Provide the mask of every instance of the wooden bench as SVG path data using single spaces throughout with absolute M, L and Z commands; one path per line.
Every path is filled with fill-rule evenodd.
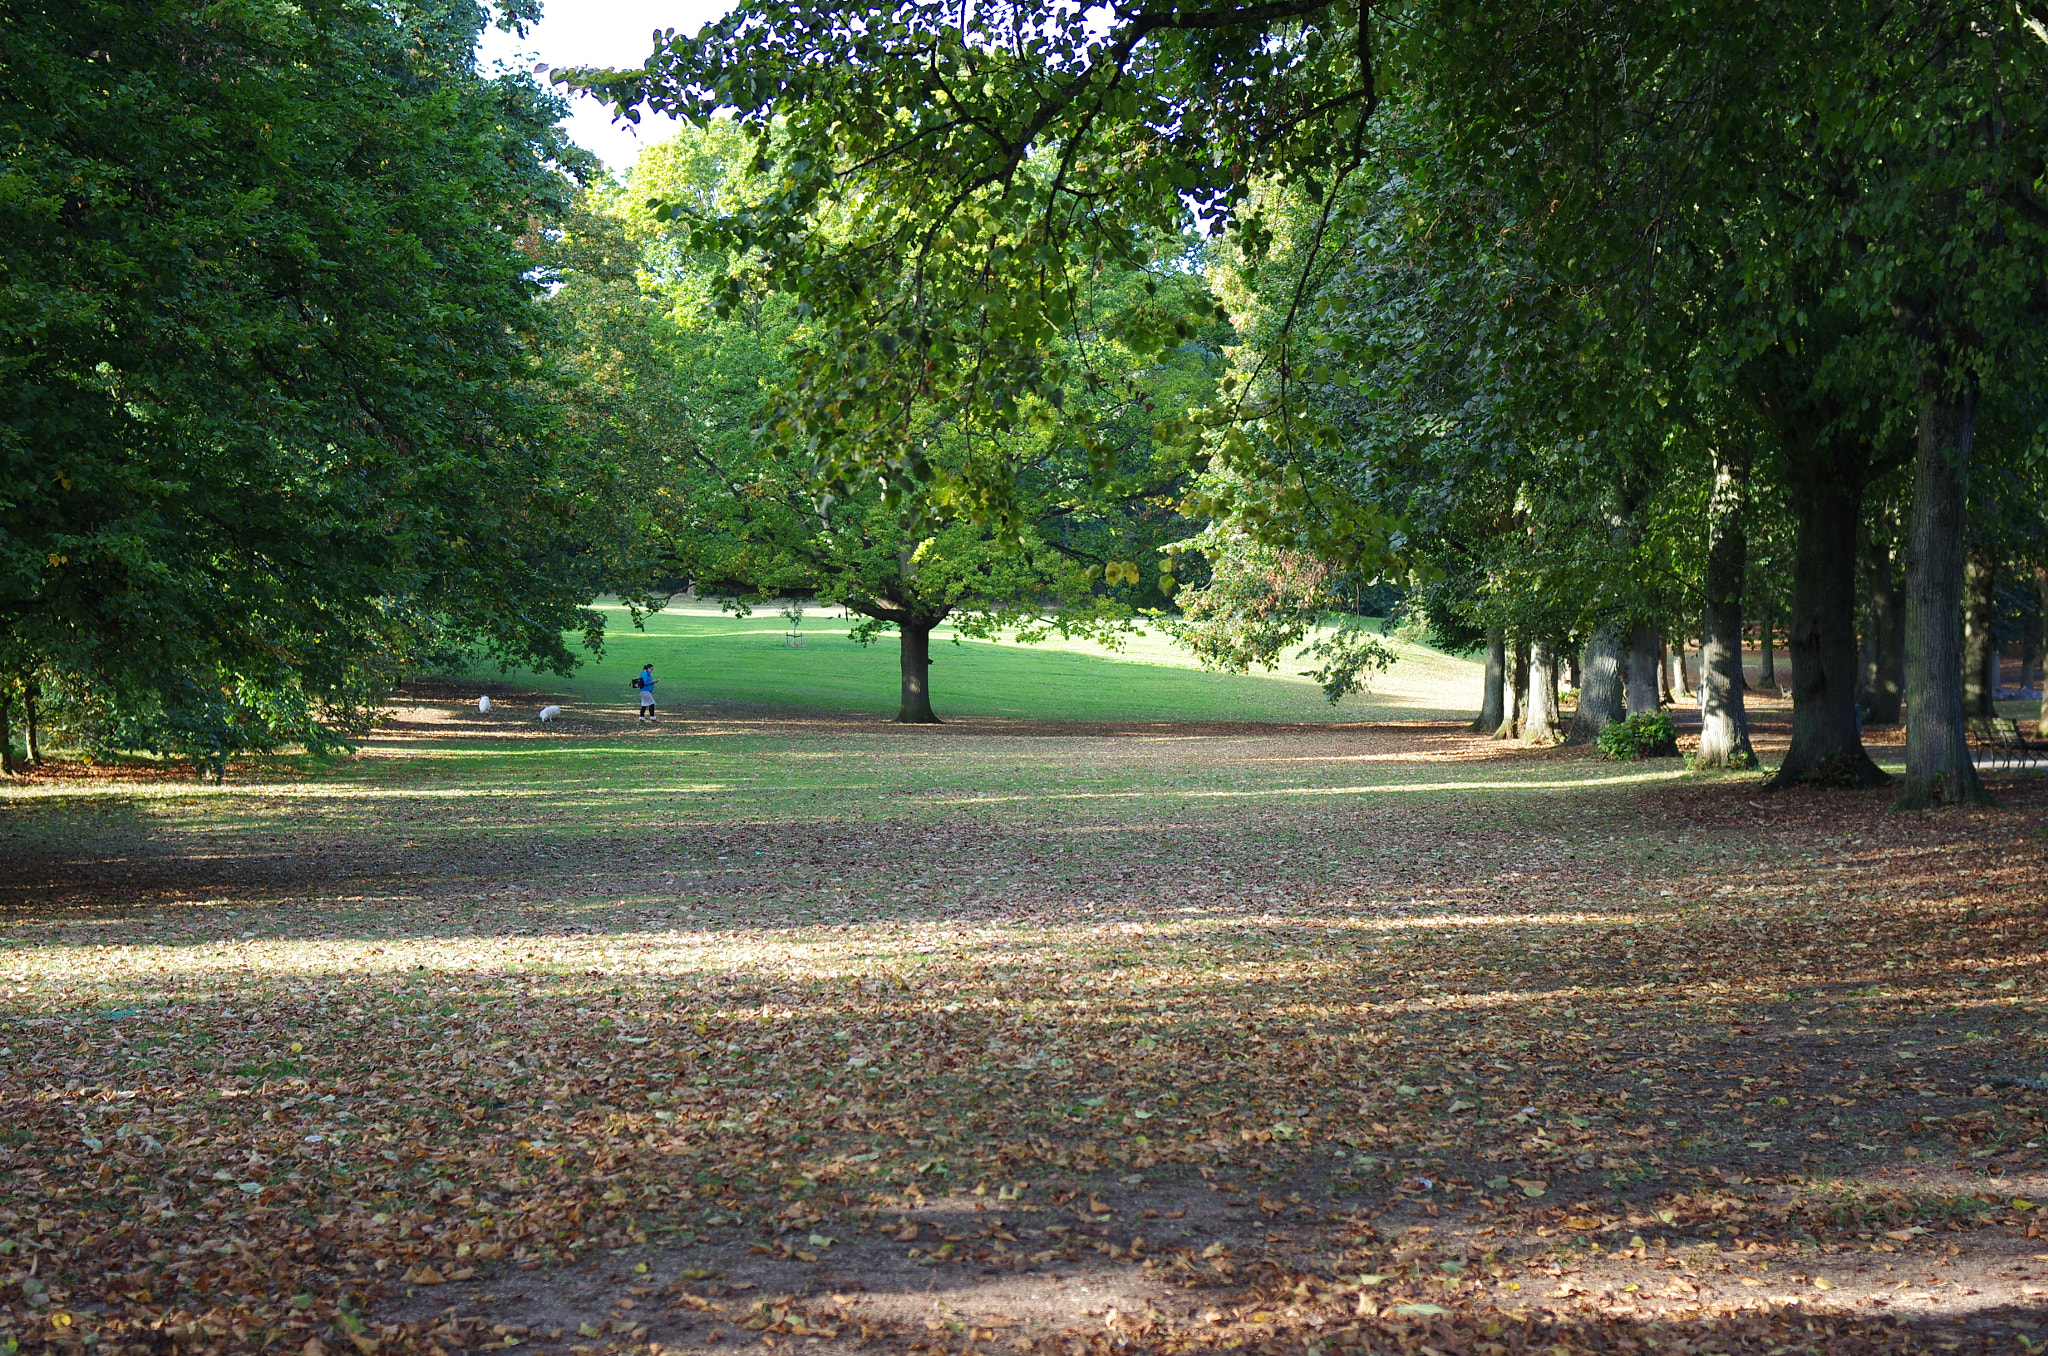
M 1983 755 L 1996 761 L 2000 767 L 2028 766 L 2048 756 L 2048 742 L 2022 736 L 2014 720 L 2002 717 L 1975 717 L 1969 722 L 1970 738 Z

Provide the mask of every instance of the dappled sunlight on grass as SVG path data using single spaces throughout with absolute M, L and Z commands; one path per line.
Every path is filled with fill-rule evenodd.
M 2011 779 L 2002 811 L 1900 818 L 1863 793 L 1758 794 L 1753 778 L 1695 782 L 1557 752 L 1443 758 L 1466 738 L 1445 725 L 1050 735 L 760 721 L 644 739 L 476 734 L 454 719 L 319 774 L 252 785 L 74 784 L 10 794 L 0 826 L 0 1042 L 18 1071 L 0 1090 L 8 1208 L 32 1199 L 59 1300 L 6 1312 L 46 1333 L 53 1305 L 115 1344 L 218 1319 L 240 1350 L 292 1350 L 388 1320 L 380 1350 L 427 1352 L 439 1307 L 511 1315 L 544 1350 L 546 1326 L 504 1296 L 515 1288 L 570 1313 L 571 1258 L 678 1286 L 751 1284 L 750 1298 L 690 1293 L 738 1324 L 758 1296 L 932 1296 L 966 1307 L 1001 1286 L 1122 1285 L 1115 1303 L 1158 1318 L 1129 1344 L 1306 1347 L 1361 1321 L 1469 1351 L 1487 1323 L 1600 1324 L 1641 1344 L 1723 1323 L 1768 1350 L 1757 1297 L 1870 1313 L 1887 1264 L 2024 1257 L 2048 1095 L 1986 1081 L 2048 1062 L 2039 845 L 2048 796 Z M 566 1342 L 647 1349 L 633 1322 L 708 1347 L 709 1308 L 663 1319 L 652 1306 L 558 1322 Z M 1979 1269 L 1969 1304 L 1887 1300 L 1884 1312 L 2017 1314 L 2020 1292 Z M 880 1345 L 937 1340 L 908 1309 L 865 1318 Z M 1058 1356 L 1059 1326 L 1015 1330 Z

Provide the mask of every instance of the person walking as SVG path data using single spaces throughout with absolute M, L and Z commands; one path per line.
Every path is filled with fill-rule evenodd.
M 656 721 L 654 688 L 656 683 L 651 662 L 643 667 L 642 673 L 633 680 L 633 685 L 639 692 L 639 719 L 646 722 Z

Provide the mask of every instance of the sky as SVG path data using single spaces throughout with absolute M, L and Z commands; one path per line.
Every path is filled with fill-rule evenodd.
M 547 0 L 542 19 L 523 40 L 491 27 L 483 36 L 479 53 L 485 69 L 499 62 L 526 71 L 539 62 L 552 67 L 638 67 L 653 50 L 652 33 L 658 29 L 674 29 L 693 34 L 729 9 L 730 0 Z M 675 127 L 673 121 L 643 113 L 640 125 L 614 123 L 608 106 L 581 96 L 572 96 L 567 128 L 573 141 L 595 153 L 622 178 L 643 146 L 662 139 Z

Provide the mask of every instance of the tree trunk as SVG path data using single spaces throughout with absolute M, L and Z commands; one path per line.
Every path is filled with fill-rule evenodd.
M 1691 695 L 1691 686 L 1684 642 L 1682 638 L 1678 643 L 1669 647 L 1669 664 L 1668 697 L 1672 704 Z
M 1530 648 L 1527 640 L 1518 640 L 1513 649 L 1513 656 L 1508 679 L 1504 684 L 1504 711 L 1502 721 L 1496 731 L 1496 738 L 1512 740 L 1527 721 L 1530 662 Z
M 0 775 L 16 776 L 21 770 L 14 754 L 12 723 L 12 697 L 11 684 L 0 679 Z
M 1837 443 L 1794 452 L 1798 474 L 1788 487 L 1796 519 L 1793 607 L 1786 634 L 1792 672 L 1793 727 L 1791 744 L 1771 786 L 1809 779 L 1849 785 L 1875 785 L 1890 780 L 1863 749 L 1857 715 L 1856 540 L 1868 463 L 1867 448 Z
M 1935 803 L 1982 803 L 1986 800 L 1967 740 L 1962 694 L 1961 611 L 1964 571 L 1967 481 L 1974 434 L 1975 393 L 1956 401 L 1930 395 L 1924 400 L 1917 447 L 1906 573 L 1906 771 L 1898 802 L 1901 808 L 1922 808 Z
M 2022 697 L 2027 691 L 2035 689 L 2036 672 L 2038 656 L 2038 628 L 2030 625 L 2023 634 L 2021 645 L 2020 666 L 2017 691 Z
M 1470 728 L 1475 731 L 1492 734 L 1498 731 L 1504 715 L 1506 655 L 1504 629 L 1492 626 L 1487 632 L 1482 709 Z
M 941 723 L 933 712 L 930 702 L 929 681 L 931 625 L 899 621 L 898 625 L 901 636 L 901 701 L 896 723 Z
M 40 733 L 38 703 L 40 695 L 39 683 L 31 677 L 24 683 L 24 708 L 28 758 L 31 766 L 40 766 L 43 761 L 40 743 Z
M 1551 642 L 1539 640 L 1531 644 L 1529 663 L 1529 706 L 1523 729 L 1523 738 L 1526 742 L 1549 744 L 1557 742 L 1560 737 L 1558 695 L 1557 691 L 1558 663 L 1557 648 Z
M 2042 609 L 2044 644 L 2048 644 L 2048 567 L 2036 567 L 2035 576 Z M 2040 708 L 2037 714 L 2037 737 L 2048 737 L 2048 675 L 2044 675 Z
M 1702 720 L 1701 744 L 1695 767 L 1754 767 L 1756 759 L 1750 743 L 1744 699 L 1742 600 L 1747 569 L 1746 519 L 1750 465 L 1748 455 L 1715 453 L 1715 479 L 1708 503 L 1704 617 L 1698 694 Z
M 1896 725 L 1902 716 L 1904 619 L 1894 561 L 1894 551 L 1888 524 L 1886 535 L 1872 534 L 1866 544 L 1865 567 L 1870 602 L 1860 700 L 1865 709 L 1865 725 Z
M 1626 674 L 1626 714 L 1652 713 L 1660 709 L 1659 673 L 1662 663 L 1662 644 L 1660 636 L 1655 627 L 1638 623 L 1631 632 Z
M 1992 619 L 1996 564 L 1982 548 L 1972 548 L 1966 552 L 1963 587 L 1962 692 L 1963 712 L 1966 717 L 1987 717 L 1994 714 L 1995 689 L 1990 675 L 1996 672 L 1996 645 L 1992 632 Z
M 1759 623 L 1760 642 L 1759 687 L 1777 687 L 1774 641 L 1775 637 L 1775 618 L 1767 607 Z
M 1579 687 L 1577 708 L 1566 742 L 1574 744 L 1593 743 L 1608 724 L 1623 719 L 1626 713 L 1623 674 L 1623 654 L 1616 634 L 1610 628 L 1601 628 L 1588 639 L 1581 668 L 1583 681 Z
M 1565 657 L 1566 678 L 1575 695 L 1580 689 L 1582 684 L 1581 658 L 1577 652 L 1568 652 Z

